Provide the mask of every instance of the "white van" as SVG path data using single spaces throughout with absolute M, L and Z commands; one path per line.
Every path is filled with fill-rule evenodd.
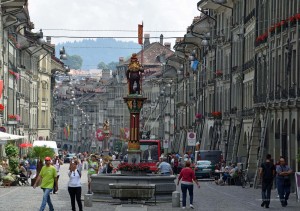
M 55 153 L 55 155 L 58 155 L 58 151 L 57 144 L 55 141 L 41 141 L 37 140 L 33 142 L 33 147 L 38 146 L 43 146 L 48 147 L 53 149 Z

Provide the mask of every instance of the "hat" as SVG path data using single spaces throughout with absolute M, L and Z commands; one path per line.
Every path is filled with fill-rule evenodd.
M 50 161 L 52 159 L 49 157 L 45 157 L 45 161 Z

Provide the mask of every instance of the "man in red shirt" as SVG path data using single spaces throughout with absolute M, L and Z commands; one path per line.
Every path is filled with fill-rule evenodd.
M 200 187 L 200 185 L 197 180 L 195 176 L 195 172 L 190 168 L 191 164 L 191 162 L 187 160 L 185 165 L 186 167 L 181 170 L 178 180 L 177 184 L 178 186 L 181 179 L 182 200 L 182 208 L 185 209 L 186 207 L 186 202 L 187 190 L 189 191 L 190 201 L 190 208 L 194 209 L 193 204 L 193 183 L 194 181 L 197 185 L 199 189 Z

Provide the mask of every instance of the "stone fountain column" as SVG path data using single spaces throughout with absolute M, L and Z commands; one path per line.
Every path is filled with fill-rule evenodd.
M 128 107 L 130 114 L 130 135 L 128 143 L 128 162 L 131 163 L 140 163 L 141 156 L 140 143 L 139 138 L 140 140 L 140 112 L 143 106 L 144 101 L 148 98 L 144 98 L 142 95 L 136 94 L 130 94 L 126 97 L 124 97 L 124 100 Z

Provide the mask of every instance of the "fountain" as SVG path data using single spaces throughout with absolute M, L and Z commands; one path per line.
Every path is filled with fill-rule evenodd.
M 92 175 L 91 189 L 94 194 L 94 199 L 111 199 L 109 198 L 129 199 L 133 197 L 140 199 L 150 199 L 155 194 L 157 200 L 170 201 L 172 200 L 172 192 L 176 190 L 176 186 L 174 182 L 176 176 L 165 176 L 153 174 L 148 174 L 142 176 L 137 173 L 130 176 L 119 174 L 114 174 Z M 128 143 L 128 163 L 139 164 L 141 159 L 141 154 L 139 137 L 140 113 L 144 102 L 147 98 L 143 97 L 141 93 L 140 80 L 143 69 L 142 65 L 139 64 L 136 54 L 133 54 L 126 74 L 128 80 L 129 94 L 123 98 L 128 107 L 130 114 L 130 135 Z

